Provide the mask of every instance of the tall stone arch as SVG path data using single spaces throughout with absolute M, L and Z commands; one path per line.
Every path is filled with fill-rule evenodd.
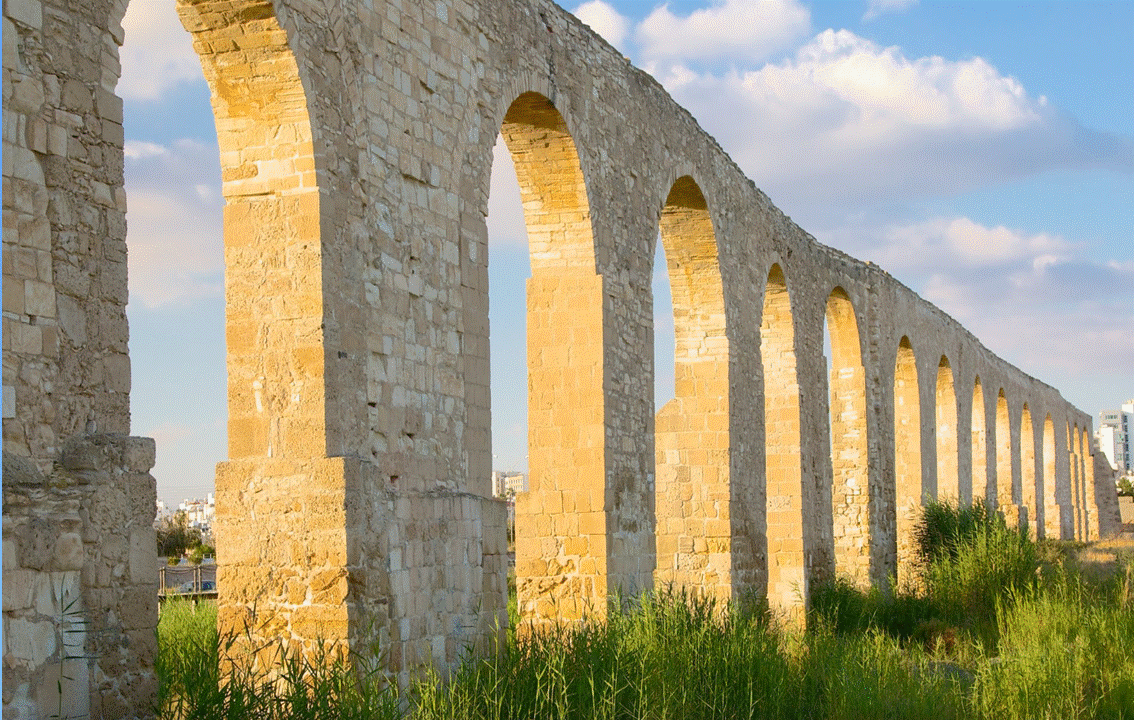
M 995 461 L 996 497 L 998 509 L 1004 514 L 1011 526 L 1018 526 L 1018 513 L 1019 495 L 1013 475 L 1013 457 L 1014 447 L 1008 401 L 1004 389 L 998 391 L 995 409 Z
M 1058 503 L 1057 486 L 1057 467 L 1055 425 L 1049 412 L 1044 419 L 1042 431 L 1042 475 L 1044 514 L 1044 537 L 1056 539 L 1062 538 L 1062 506 Z
M 874 485 L 870 477 L 869 449 L 866 400 L 866 378 L 857 319 L 851 299 L 842 287 L 837 287 L 827 296 L 825 316 L 831 344 L 831 364 L 828 382 L 832 465 L 832 495 L 836 573 L 861 585 L 867 585 L 871 582 L 876 519 L 872 516 L 876 507 L 870 495 Z
M 739 589 L 732 569 L 735 565 L 733 539 L 739 534 L 732 518 L 734 503 L 730 476 L 729 345 L 717 243 L 707 202 L 695 179 L 686 175 L 677 179 L 667 195 L 660 219 L 660 238 L 664 248 L 672 296 L 675 337 L 675 397 L 658 411 L 656 419 L 657 566 L 654 585 L 678 587 L 694 595 L 708 595 L 727 601 Z
M 804 523 L 804 493 L 800 446 L 800 393 L 796 369 L 794 322 L 788 284 L 780 265 L 774 263 L 769 271 L 765 287 L 761 325 L 760 355 L 763 360 L 764 402 L 766 463 L 768 564 L 768 599 L 773 608 L 785 611 L 797 607 L 808 598 L 809 568 L 807 564 L 808 554 Z
M 1040 475 L 1037 471 L 1037 461 L 1035 449 L 1035 435 L 1031 412 L 1028 403 L 1022 405 L 1020 427 L 1021 502 L 1028 526 L 1034 538 L 1041 537 L 1043 533 L 1042 518 L 1042 509 L 1038 507 L 1037 497 L 1042 497 L 1037 491 L 1037 485 Z
M 529 491 L 517 501 L 517 590 L 520 613 L 529 623 L 576 619 L 604 610 L 608 591 L 619 585 L 610 581 L 611 564 L 606 491 L 603 289 L 603 278 L 596 272 L 594 243 L 587 190 L 573 136 L 553 103 L 540 92 L 520 93 L 505 113 L 500 132 L 513 159 L 523 204 L 533 273 L 527 284 L 528 364 Z
M 961 492 L 958 459 L 957 425 L 958 421 L 957 403 L 952 370 L 948 358 L 942 354 L 939 362 L 936 379 L 936 420 L 935 424 L 937 475 L 937 499 L 959 502 Z
M 894 386 L 895 499 L 898 570 L 898 583 L 911 582 L 914 560 L 913 529 L 924 498 L 921 451 L 921 418 L 919 385 L 915 353 L 908 337 L 902 336 L 895 355 Z
M 975 504 L 978 500 L 990 507 L 995 506 L 989 495 L 988 456 L 985 403 L 983 387 L 979 375 L 974 380 L 971 414 L 971 445 L 972 499 Z

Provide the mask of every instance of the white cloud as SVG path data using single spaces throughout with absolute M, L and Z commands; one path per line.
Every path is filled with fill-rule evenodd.
M 840 245 L 856 256 L 871 258 L 973 332 L 993 352 L 1041 379 L 1061 385 L 1057 378 L 1101 372 L 1103 368 L 1134 368 L 1134 262 L 1095 262 L 1083 259 L 1083 247 L 1057 235 L 1027 232 L 1002 226 L 988 227 L 964 217 L 939 218 L 881 228 L 857 227 L 840 236 Z
M 863 17 L 863 21 L 869 21 L 883 14 L 890 13 L 901 13 L 918 4 L 918 0 L 870 0 L 868 8 Z
M 659 6 L 639 24 L 635 33 L 641 49 L 641 60 L 649 70 L 658 61 L 730 60 L 754 63 L 788 47 L 810 31 L 810 14 L 806 7 L 795 0 L 772 2 L 765 0 L 724 0 L 702 9 L 696 10 L 687 16 L 676 16 L 667 5 Z
M 1075 167 L 1134 168 L 1134 148 L 1128 139 L 1089 132 L 1049 107 L 1045 98 L 1030 96 L 1018 80 L 1000 73 L 983 58 L 952 61 L 938 57 L 907 59 L 898 48 L 883 48 L 850 32 L 825 30 L 801 47 L 792 58 L 753 70 L 731 70 L 723 73 L 703 72 L 676 63 L 658 77 L 680 104 L 687 107 L 774 202 L 811 228 L 829 221 L 820 215 L 878 202 L 955 193 L 1048 169 Z
M 151 307 L 223 294 L 223 238 L 222 199 L 210 189 L 220 186 L 219 154 L 216 146 L 190 140 L 180 140 L 167 147 L 151 143 L 126 143 L 127 230 L 128 256 L 131 299 Z
M 1047 268 L 1072 258 L 1075 248 L 1065 239 L 1045 233 L 1031 235 L 1001 226 L 989 228 L 963 217 L 959 218 L 936 218 L 918 223 L 889 227 L 883 234 L 886 245 L 880 257 L 881 266 L 891 269 L 918 267 L 929 259 L 935 267 L 967 268 L 1000 267 L 1017 265 L 1041 272 Z
M 192 46 L 191 37 L 181 24 L 175 9 L 173 0 L 138 0 L 130 3 L 123 21 L 125 40 L 121 52 L 122 76 L 117 89 L 124 99 L 157 100 L 168 90 L 179 84 L 189 82 L 204 82 L 200 62 Z
M 602 0 L 590 0 L 577 7 L 572 13 L 613 46 L 621 51 L 629 29 L 629 20 L 618 12 L 614 7 Z

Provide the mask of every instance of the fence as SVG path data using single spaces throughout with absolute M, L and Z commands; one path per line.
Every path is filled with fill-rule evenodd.
M 159 584 L 158 591 L 159 601 L 172 597 L 182 597 L 191 599 L 195 601 L 203 598 L 208 599 L 213 599 L 217 598 L 216 581 L 216 564 L 204 564 L 202 565 L 190 565 L 160 566 L 159 571 Z

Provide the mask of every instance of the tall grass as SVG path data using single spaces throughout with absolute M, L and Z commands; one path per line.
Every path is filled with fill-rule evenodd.
M 276 720 L 313 718 L 341 718 L 345 720 L 377 720 L 398 718 L 397 696 L 379 678 L 357 675 L 354 665 L 328 653 L 306 656 L 281 650 L 279 671 L 271 676 L 236 667 L 222 674 L 220 658 L 231 649 L 234 639 L 218 636 L 215 603 L 194 604 L 188 601 L 171 601 L 163 607 L 158 629 L 159 654 L 155 664 L 159 679 L 159 717 L 181 720 Z
M 509 647 L 503 654 L 469 664 L 446 685 L 421 685 L 413 717 L 428 720 L 444 718 L 502 720 L 506 718 L 589 719 L 639 718 L 653 720 L 692 718 L 959 718 L 964 698 L 947 678 L 922 673 L 924 658 L 910 658 L 896 642 L 876 632 L 848 640 L 829 633 L 798 634 L 771 626 L 764 616 L 740 605 L 725 609 L 710 601 L 664 592 L 627 607 L 612 606 L 605 621 L 550 631 Z
M 1006 718 L 1134 719 L 1134 557 L 1109 574 L 1081 574 L 1066 546 L 1039 545 L 983 508 L 927 507 L 920 532 L 921 581 L 916 586 L 863 592 L 844 582 L 815 590 L 807 629 L 777 625 L 758 604 L 739 602 L 727 605 L 666 591 L 611 605 L 605 618 L 510 639 L 498 653 L 469 660 L 444 682 L 433 676 L 399 692 L 332 659 L 288 657 L 275 677 L 219 673 L 217 658 L 233 640 L 217 637 L 213 606 L 166 605 L 158 632 L 163 718 L 405 718 L 409 720 L 598 719 L 763 718 L 848 720 L 852 718 Z
M 1095 585 L 1076 574 L 1060 571 L 1043 587 L 1013 594 L 1001 602 L 999 616 L 1000 637 L 999 658 L 980 664 L 974 702 L 983 717 L 1013 719 L 1037 718 L 1100 719 L 1134 718 L 1134 605 L 1120 575 L 1111 581 Z M 1126 573 L 1134 572 L 1134 564 L 1127 564 Z

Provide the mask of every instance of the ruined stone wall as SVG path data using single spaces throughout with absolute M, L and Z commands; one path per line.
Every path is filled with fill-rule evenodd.
M 148 472 L 154 463 L 154 443 L 151 439 L 104 435 L 76 435 L 66 441 L 52 472 L 44 473 L 28 459 L 4 453 L 4 511 L 3 556 L 4 587 L 4 708 L 15 717 L 130 717 L 145 713 L 156 703 L 157 685 L 153 667 L 157 646 L 157 559 L 154 527 L 155 480 Z
M 277 649 L 329 642 L 342 651 L 380 649 L 402 682 L 425 662 L 451 668 L 465 644 L 490 644 L 505 607 L 504 509 L 489 496 L 491 395 L 489 366 L 487 206 L 493 144 L 502 135 L 515 161 L 532 253 L 528 308 L 530 490 L 517 505 L 517 575 L 521 611 L 531 623 L 567 621 L 604 610 L 609 593 L 635 594 L 664 581 L 722 598 L 766 594 L 775 608 L 798 613 L 814 585 L 842 573 L 863 584 L 883 582 L 907 561 L 904 527 L 926 497 L 980 498 L 1048 535 L 1089 538 L 1104 527 L 1091 449 L 1081 441 L 1091 421 L 1056 392 L 991 354 L 974 336 L 879 268 L 823 246 L 783 215 L 659 85 L 552 2 L 521 0 L 357 3 L 305 0 L 180 0 L 178 8 L 212 91 L 224 180 L 230 460 L 217 469 L 220 626 Z M 5 451 L 52 473 L 67 442 L 88 432 L 129 432 L 121 102 L 114 97 L 124 2 L 13 0 L 4 6 L 4 323 Z M 651 260 L 660 229 L 674 290 L 678 391 L 673 407 L 653 408 Z M 152 502 L 152 489 L 130 490 L 131 472 L 109 475 L 132 502 Z M 137 604 L 123 628 L 152 628 L 152 610 Z M 825 318 L 832 322 L 833 372 L 823 356 Z M 1020 438 L 1025 402 L 1033 432 L 1030 455 Z M 25 662 L 29 679 L 52 661 L 41 652 Z M 111 618 L 111 600 L 92 594 L 90 611 Z

